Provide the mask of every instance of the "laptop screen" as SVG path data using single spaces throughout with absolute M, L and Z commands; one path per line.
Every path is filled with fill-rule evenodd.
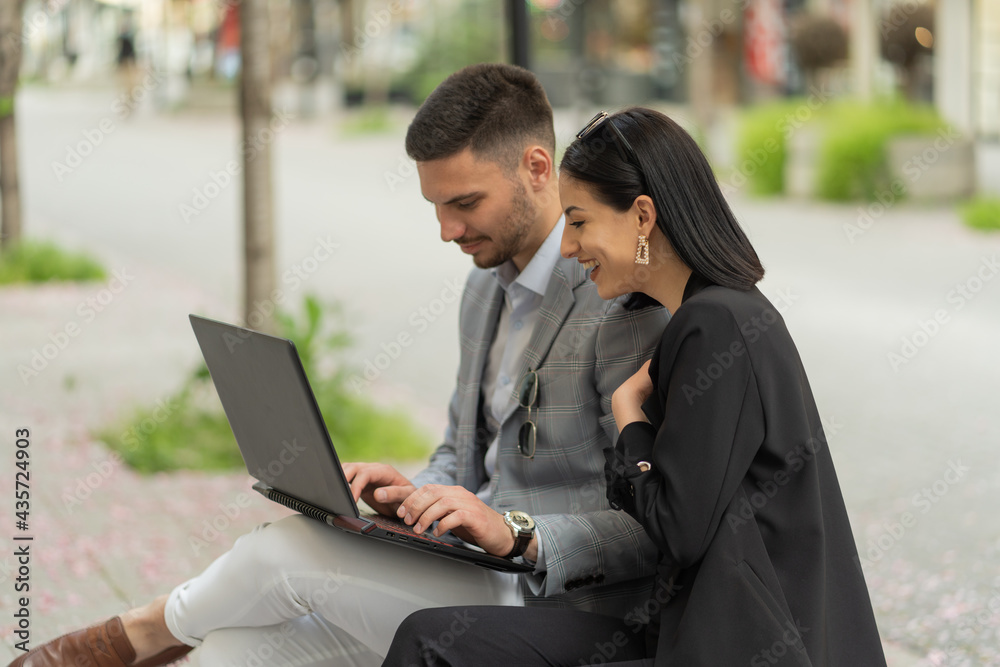
M 336 514 L 357 517 L 358 511 L 297 353 L 291 341 L 191 315 L 190 320 L 248 471 L 255 478 L 289 495 Z

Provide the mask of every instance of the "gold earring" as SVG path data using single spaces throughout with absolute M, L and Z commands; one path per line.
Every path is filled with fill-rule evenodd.
M 647 265 L 649 262 L 649 245 L 645 235 L 639 235 L 635 261 L 636 264 Z

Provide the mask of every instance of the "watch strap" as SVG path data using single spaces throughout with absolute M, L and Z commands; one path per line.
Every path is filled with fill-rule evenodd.
M 533 533 L 517 532 L 512 550 L 504 557 L 506 558 L 513 558 L 523 555 L 532 539 Z

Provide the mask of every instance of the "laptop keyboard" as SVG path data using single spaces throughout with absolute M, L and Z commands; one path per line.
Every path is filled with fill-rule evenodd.
M 436 538 L 429 532 L 419 534 L 413 531 L 412 527 L 408 526 L 405 522 L 378 514 L 363 513 L 361 517 L 372 522 L 385 531 L 396 533 L 405 537 L 452 547 L 456 546 L 455 544 L 443 541 Z

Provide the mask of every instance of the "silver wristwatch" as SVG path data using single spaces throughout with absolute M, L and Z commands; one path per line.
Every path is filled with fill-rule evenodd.
M 505 522 L 510 529 L 514 538 L 514 545 L 511 551 L 504 558 L 513 558 L 522 555 L 526 550 L 534 534 L 535 524 L 533 519 L 527 514 L 517 510 L 504 512 L 503 517 Z

